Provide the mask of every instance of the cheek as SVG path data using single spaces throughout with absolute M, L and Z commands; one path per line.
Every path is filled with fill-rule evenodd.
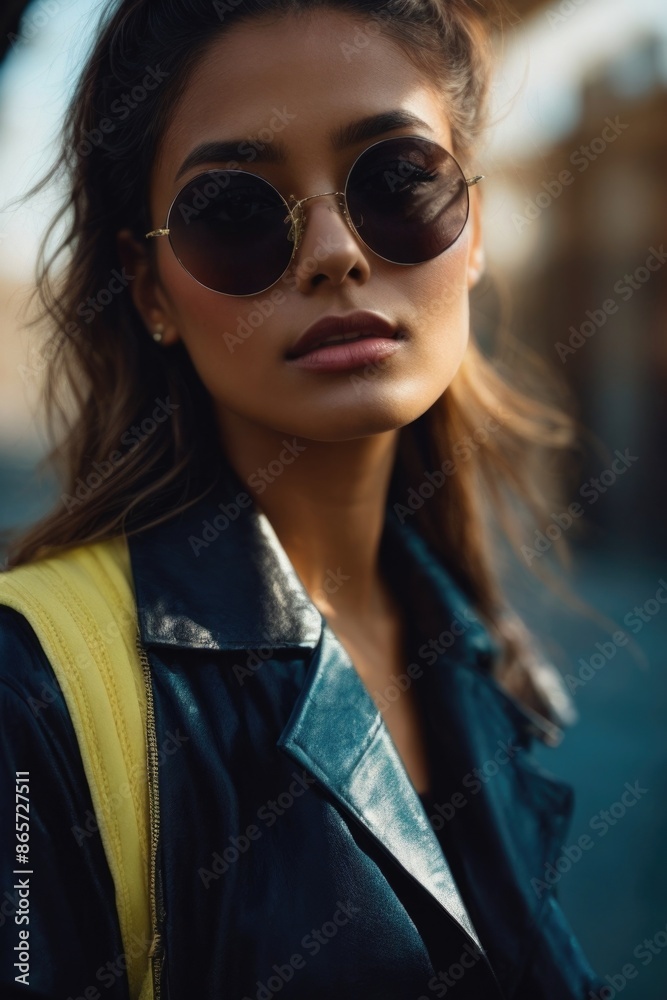
M 467 345 L 469 332 L 469 293 L 467 283 L 467 273 L 469 250 L 469 239 L 466 231 L 455 245 L 439 257 L 415 269 L 406 290 L 414 306 L 414 328 L 418 335 L 415 341 L 416 349 L 427 352 L 431 362 L 438 367 L 433 372 L 435 377 L 450 377 L 454 374 L 448 370 L 460 364 Z
M 226 388 L 232 390 L 242 384 L 246 389 L 262 379 L 262 368 L 268 364 L 271 348 L 277 349 L 270 332 L 287 297 L 276 289 L 256 296 L 238 299 L 213 292 L 198 284 L 174 259 L 173 264 L 167 263 L 162 273 L 172 306 L 172 313 L 181 338 L 202 381 L 212 394 L 217 395 Z

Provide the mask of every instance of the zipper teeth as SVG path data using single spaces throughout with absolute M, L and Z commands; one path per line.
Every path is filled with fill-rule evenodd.
M 160 1000 L 161 992 L 161 977 L 163 957 L 163 945 L 159 922 L 158 907 L 158 887 L 157 850 L 160 824 L 158 772 L 158 750 L 150 666 L 146 652 L 142 645 L 138 631 L 135 639 L 142 667 L 146 691 L 146 736 L 148 771 L 149 806 L 150 826 L 150 899 L 152 934 L 152 942 L 148 953 L 151 960 L 154 1000 Z

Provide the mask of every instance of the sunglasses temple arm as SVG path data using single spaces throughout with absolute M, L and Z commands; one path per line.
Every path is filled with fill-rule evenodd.
M 476 175 L 466 179 L 466 185 L 471 186 L 475 185 L 485 178 L 485 175 Z

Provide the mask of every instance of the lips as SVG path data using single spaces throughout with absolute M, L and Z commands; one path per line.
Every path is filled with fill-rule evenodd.
M 348 335 L 355 334 L 359 337 L 376 337 L 394 340 L 399 329 L 381 314 L 363 310 L 358 310 L 347 314 L 325 316 L 307 329 L 295 344 L 286 352 L 286 358 L 296 358 L 304 355 L 325 343 L 351 339 Z

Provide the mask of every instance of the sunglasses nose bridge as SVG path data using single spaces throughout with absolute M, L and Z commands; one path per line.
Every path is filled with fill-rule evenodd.
M 292 220 L 292 225 L 288 234 L 288 239 L 294 242 L 294 250 L 298 249 L 305 229 L 305 212 L 302 207 L 304 203 L 312 200 L 316 198 L 331 196 L 336 196 L 337 200 L 338 206 L 347 222 L 350 224 L 349 213 L 348 215 L 345 193 L 340 191 L 334 191 L 305 197 L 297 200 L 293 194 L 289 195 L 288 204 L 290 215 L 286 217 L 285 221 Z

